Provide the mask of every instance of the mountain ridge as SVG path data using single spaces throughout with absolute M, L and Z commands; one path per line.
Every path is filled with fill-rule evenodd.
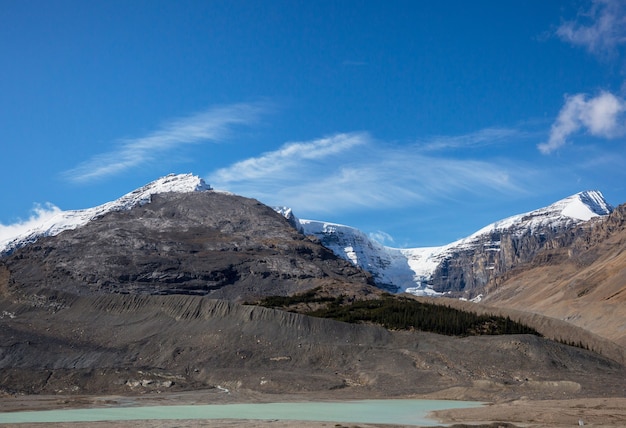
M 385 246 L 353 227 L 322 221 L 299 219 L 289 207 L 275 207 L 274 210 L 283 215 L 296 230 L 307 235 L 316 237 L 320 243 L 343 259 L 370 273 L 378 287 L 393 292 L 406 292 L 420 296 L 437 296 L 452 294 L 458 297 L 480 299 L 481 288 L 495 276 L 502 274 L 516 264 L 531 257 L 559 232 L 597 217 L 605 216 L 614 209 L 598 190 L 588 190 L 566 197 L 548 206 L 493 222 L 466 237 L 442 246 L 410 248 L 397 248 Z M 82 210 L 58 211 L 31 228 L 11 236 L 0 236 L 0 256 L 4 256 L 43 237 L 56 235 L 64 231 L 79 228 L 110 212 L 123 211 L 149 203 L 154 195 L 165 193 L 217 192 L 202 179 L 192 174 L 170 174 L 126 194 L 115 200 L 95 207 Z M 520 258 L 516 252 L 518 246 L 528 245 L 529 240 L 535 240 Z M 507 249 L 503 258 L 502 249 Z
M 132 191 L 112 201 L 90 208 L 78 210 L 69 210 L 65 211 L 57 209 L 53 210 L 52 215 L 40 220 L 36 224 L 16 233 L 7 233 L 0 237 L 0 256 L 7 254 L 22 246 L 27 245 L 44 236 L 54 236 L 66 230 L 71 230 L 84 225 L 90 221 L 110 212 L 128 210 L 135 206 L 150 203 L 152 195 L 162 193 L 171 192 L 182 193 L 214 190 L 203 179 L 192 174 L 169 174 Z
M 336 256 L 329 250 L 295 230 L 284 217 L 254 199 L 213 191 L 151 193 L 149 203 L 135 204 L 129 209 L 111 210 L 79 227 L 65 230 L 53 236 L 40 237 L 36 242 L 19 248 L 0 259 L 0 268 L 7 271 L 11 287 L 24 293 L 37 292 L 43 288 L 69 292 L 80 295 L 115 293 L 146 294 L 179 294 L 204 295 L 236 301 L 253 300 L 262 296 L 292 294 L 313 288 L 338 284 L 349 293 L 351 289 L 375 289 L 368 274 Z
M 569 233 L 574 237 L 570 245 L 547 248 L 533 259 L 519 265 L 500 277 L 492 279 L 487 286 L 487 293 L 484 303 L 504 308 L 518 307 L 530 312 L 565 320 L 596 334 L 603 336 L 626 348 L 626 333 L 623 322 L 626 317 L 626 254 L 624 250 L 626 243 L 626 203 L 614 209 L 612 213 L 601 221 L 583 224 Z

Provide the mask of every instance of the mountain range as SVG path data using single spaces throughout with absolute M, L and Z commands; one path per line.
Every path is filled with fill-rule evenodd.
M 486 226 L 467 237 L 443 246 L 415 248 L 394 248 L 382 245 L 359 230 L 348 226 L 321 221 L 300 219 L 287 207 L 274 207 L 276 211 L 284 216 L 295 229 L 305 235 L 316 237 L 322 245 L 338 256 L 370 274 L 376 287 L 393 292 L 404 292 L 419 296 L 447 296 L 478 301 L 483 298 L 486 285 L 515 267 L 532 260 L 543 248 L 564 247 L 572 243 L 575 235 L 563 232 L 574 230 L 574 226 L 592 223 L 596 220 L 607 216 L 614 210 L 599 191 L 584 191 L 556 202 L 547 207 L 509 217 Z M 157 180 L 131 192 L 114 201 L 89 209 L 57 212 L 26 230 L 0 237 L 0 255 L 7 255 L 43 237 L 55 236 L 64 231 L 78 229 L 109 213 L 128 211 L 135 207 L 141 207 L 164 194 L 190 194 L 209 191 L 213 194 L 229 194 L 214 190 L 200 178 L 191 174 L 172 175 Z
M 624 278 L 626 232 L 624 206 L 612 209 L 598 192 L 581 192 L 547 207 L 497 222 L 464 239 L 436 248 L 396 249 L 383 246 L 352 227 L 297 218 L 289 208 L 269 208 L 256 200 L 215 190 L 199 178 L 188 174 L 166 176 L 105 205 L 85 210 L 56 212 L 41 223 L 0 239 L 0 393 L 136 393 L 205 388 L 221 388 L 271 392 L 334 391 L 383 396 L 448 391 L 444 396 L 465 399 L 526 396 L 553 398 L 568 394 L 616 394 L 623 388 L 625 349 L 623 326 L 626 289 Z M 313 290 L 320 301 L 376 299 L 387 291 L 408 292 L 411 299 L 433 301 L 481 313 L 496 313 L 527 323 L 544 336 L 480 337 L 455 338 L 416 331 L 390 331 L 374 325 L 353 325 L 249 305 L 267 297 L 300 295 Z M 578 342 L 577 349 L 559 342 Z
M 483 303 L 492 307 L 519 310 L 563 320 L 626 348 L 626 279 L 626 253 L 624 249 L 626 241 L 626 205 L 613 208 L 599 191 L 584 191 L 533 211 L 509 217 L 486 226 L 469 236 L 444 246 L 404 249 L 386 247 L 371 239 L 364 233 L 348 226 L 319 221 L 297 219 L 288 208 L 276 208 L 305 234 L 311 234 L 337 255 L 371 273 L 377 286 L 395 292 L 405 292 L 418 296 L 451 297 Z
M 576 225 L 607 215 L 614 210 L 599 191 L 585 191 L 556 202 L 550 206 L 510 217 L 488 225 L 467 237 L 443 246 L 399 249 L 385 246 L 371 239 L 364 233 L 352 227 L 320 221 L 298 219 L 289 208 L 281 207 L 275 209 L 286 216 L 303 233 L 316 236 L 324 246 L 330 249 L 337 255 L 371 273 L 377 286 L 396 292 L 406 292 L 420 296 L 452 295 L 478 297 L 487 283 L 493 278 L 530 259 L 560 234 Z

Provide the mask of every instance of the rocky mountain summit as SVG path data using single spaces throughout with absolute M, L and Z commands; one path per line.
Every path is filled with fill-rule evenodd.
M 95 209 L 72 213 L 69 217 L 81 219 L 63 230 L 53 225 L 37 237 L 34 233 L 26 234 L 27 241 L 11 241 L 15 244 L 9 255 L 0 259 L 0 268 L 4 273 L 9 287 L 21 290 L 60 290 L 78 295 L 110 293 L 185 294 L 202 295 L 239 301 L 269 295 L 282 295 L 300 292 L 316 287 L 340 284 L 348 291 L 352 288 L 374 289 L 368 274 L 335 256 L 332 252 L 293 229 L 285 219 L 270 208 L 255 200 L 211 190 L 205 185 L 188 176 L 165 178 L 127 195 L 122 199 Z M 61 220 L 68 219 L 67 215 L 59 214 Z

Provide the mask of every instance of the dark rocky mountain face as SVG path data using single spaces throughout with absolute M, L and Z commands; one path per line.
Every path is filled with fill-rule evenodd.
M 292 227 L 285 218 L 255 200 L 217 192 L 192 192 L 188 193 L 168 193 L 153 195 L 152 202 L 127 211 L 111 212 L 77 229 L 64 232 L 56 236 L 45 238 L 18 250 L 0 261 L 10 286 L 21 290 L 47 288 L 76 294 L 113 293 L 190 294 L 237 300 L 253 299 L 261 296 L 290 294 L 319 286 L 338 284 L 346 288 L 369 289 L 371 280 L 369 275 L 333 255 L 331 251 L 308 239 Z

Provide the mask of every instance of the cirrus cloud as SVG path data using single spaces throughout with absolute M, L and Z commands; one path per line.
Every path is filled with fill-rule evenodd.
M 266 106 L 259 104 L 248 104 L 242 103 L 213 108 L 182 118 L 169 121 L 156 130 L 142 137 L 120 140 L 117 148 L 109 152 L 97 155 L 62 174 L 71 182 L 87 182 L 118 174 L 127 170 L 147 163 L 181 146 L 210 141 L 216 142 L 226 138 L 235 125 L 248 125 L 256 121 L 261 113 L 266 110 Z
M 492 161 L 431 156 L 420 144 L 404 145 L 393 145 L 378 141 L 365 132 L 338 134 L 306 142 L 288 143 L 274 151 L 238 162 L 209 174 L 206 178 L 212 186 L 256 198 L 270 205 L 287 205 L 301 213 L 327 213 L 339 211 L 357 211 L 363 209 L 390 209 L 409 206 L 457 196 L 461 193 L 480 194 L 487 192 L 517 193 L 525 191 L 521 183 L 528 174 L 516 163 L 502 160 Z
M 515 128 L 497 127 L 489 127 L 473 132 L 461 135 L 442 135 L 429 138 L 419 142 L 421 147 L 425 150 L 434 151 L 450 149 L 458 149 L 477 148 L 485 146 L 490 146 L 500 143 L 505 143 L 513 139 L 529 137 L 531 133 L 527 131 Z
M 355 146 L 366 144 L 370 139 L 367 133 L 350 133 L 346 134 L 339 134 L 307 142 L 292 142 L 284 145 L 276 151 L 269 152 L 257 157 L 244 160 L 236 163 L 226 168 L 219 169 L 211 175 L 211 180 L 220 183 L 230 183 L 245 182 L 251 180 L 262 180 L 273 175 L 285 177 L 285 173 L 294 179 L 299 173 L 300 164 L 304 162 L 311 163 L 345 151 Z

